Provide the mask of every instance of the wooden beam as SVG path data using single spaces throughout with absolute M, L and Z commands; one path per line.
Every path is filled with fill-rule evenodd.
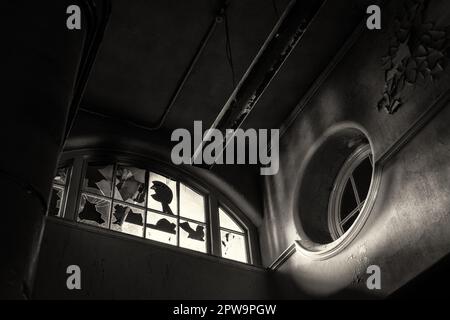
M 225 104 L 210 128 L 220 130 L 226 139 L 223 150 L 234 135 L 226 137 L 225 132 L 226 129 L 238 129 L 253 109 L 264 92 L 300 40 L 310 24 L 319 11 L 325 0 L 317 0 L 299 1 L 293 0 L 288 5 L 258 53 Z M 208 143 L 210 137 L 207 133 L 203 139 L 200 145 L 196 146 L 192 161 L 202 152 L 204 145 Z

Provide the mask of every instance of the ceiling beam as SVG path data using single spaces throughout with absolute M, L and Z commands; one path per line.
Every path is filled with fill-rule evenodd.
M 292 0 L 286 8 L 256 56 L 219 113 L 210 129 L 217 129 L 221 131 L 226 140 L 223 150 L 234 135 L 226 137 L 225 132 L 226 129 L 238 129 L 253 109 L 258 101 L 302 37 L 310 24 L 319 11 L 325 0 Z M 208 143 L 211 137 L 206 133 L 200 145 L 197 146 L 192 159 L 192 163 L 201 154 L 204 145 Z

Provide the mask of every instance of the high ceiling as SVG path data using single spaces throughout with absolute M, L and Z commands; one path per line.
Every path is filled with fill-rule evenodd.
M 222 1 L 216 0 L 132 0 L 112 0 L 111 18 L 82 102 L 83 108 L 149 127 L 154 126 L 163 114 L 217 13 Z M 227 10 L 228 24 L 224 21 L 218 23 L 163 125 L 164 129 L 183 128 L 192 128 L 194 120 L 202 120 L 205 127 L 211 125 L 233 90 L 232 67 L 227 55 L 227 25 L 236 84 L 243 75 L 274 26 L 289 1 L 285 0 L 231 0 Z M 244 127 L 263 128 L 275 128 L 279 126 L 330 61 L 364 16 L 368 0 L 328 0 L 274 80 L 243 125 Z

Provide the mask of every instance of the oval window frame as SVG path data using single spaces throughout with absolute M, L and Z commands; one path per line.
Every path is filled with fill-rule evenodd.
M 336 125 L 328 129 L 316 142 L 308 153 L 300 171 L 304 170 L 308 166 L 308 162 L 312 161 L 315 155 L 328 140 L 341 132 L 345 130 L 354 130 L 358 131 L 366 138 L 368 146 L 373 158 L 373 164 L 372 177 L 365 204 L 362 208 L 360 213 L 347 231 L 343 235 L 329 243 L 324 244 L 316 243 L 309 238 L 304 231 L 301 224 L 296 224 L 297 232 L 297 238 L 294 242 L 296 251 L 308 258 L 312 260 L 325 260 L 331 258 L 339 253 L 351 243 L 361 231 L 369 217 L 374 205 L 381 179 L 382 168 L 378 164 L 376 160 L 372 142 L 367 132 L 364 128 L 357 124 L 349 122 L 345 122 Z M 301 174 L 299 184 L 302 183 L 303 174 Z M 294 215 L 299 211 L 298 206 L 294 211 Z M 328 210 L 323 214 L 326 214 L 328 220 Z

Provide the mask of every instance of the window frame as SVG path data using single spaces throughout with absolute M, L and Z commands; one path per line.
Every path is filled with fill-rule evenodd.
M 219 226 L 218 224 L 219 230 L 219 238 L 221 242 L 221 234 L 220 236 L 221 231 L 229 231 L 230 233 L 242 235 L 244 236 L 246 255 L 247 262 L 243 262 L 246 263 L 251 263 L 252 259 L 251 258 L 251 253 L 249 232 L 250 232 L 246 225 L 246 224 L 239 220 L 239 219 L 240 218 L 233 214 L 233 212 L 224 204 L 219 202 L 217 214 L 218 213 Z M 234 222 L 243 230 L 243 232 L 237 231 L 232 230 L 221 226 L 220 223 L 219 213 L 219 209 L 222 209 L 230 218 Z M 222 252 L 220 252 L 222 257 L 223 257 Z
M 153 244 L 171 248 L 185 252 L 195 253 L 217 257 L 225 260 L 248 265 L 261 265 L 257 237 L 257 230 L 250 220 L 242 213 L 238 207 L 220 193 L 216 187 L 200 181 L 198 177 L 182 167 L 164 163 L 159 160 L 139 155 L 121 152 L 112 152 L 108 150 L 75 150 L 62 153 L 59 167 L 71 165 L 71 178 L 66 184 L 66 202 L 62 211 L 63 215 L 55 218 L 70 221 L 81 227 L 97 228 L 105 232 L 126 237 L 148 241 Z M 110 229 L 109 225 L 105 228 L 94 226 L 77 221 L 78 208 L 83 192 L 83 183 L 88 164 L 92 162 L 96 163 L 114 164 L 114 169 L 118 165 L 137 167 L 166 177 L 177 182 L 177 207 L 179 212 L 179 187 L 181 183 L 203 196 L 205 205 L 205 227 L 206 253 L 181 247 L 177 239 L 177 246 L 145 238 L 145 227 L 143 237 L 131 235 Z M 219 212 L 219 206 L 225 210 L 246 232 L 246 245 L 247 263 L 237 261 L 222 257 L 220 239 Z M 110 217 L 114 200 L 112 194 L 110 198 L 101 195 L 100 198 L 111 200 Z M 186 219 L 177 214 L 177 220 L 197 221 L 188 218 Z M 158 213 L 150 208 L 146 208 L 144 219 L 147 211 Z M 177 235 L 179 238 L 179 223 L 177 223 Z M 147 192 L 149 187 L 147 184 Z M 147 206 L 147 198 L 145 206 Z
M 62 188 L 62 197 L 60 200 L 60 207 L 57 215 L 52 215 L 52 217 L 62 218 L 65 214 L 65 210 L 68 198 L 70 182 L 72 179 L 72 173 L 73 169 L 72 168 L 73 166 L 71 162 L 67 163 L 67 164 L 59 166 L 55 172 L 55 176 L 57 171 L 61 168 L 66 168 L 66 179 L 65 184 L 61 184 L 56 182 L 52 179 L 52 186 L 51 184 L 52 191 L 50 196 L 52 197 L 53 195 L 53 189 L 56 188 Z M 51 203 L 50 201 L 49 204 Z
M 370 185 L 367 191 L 366 199 L 362 200 L 358 198 L 361 192 L 356 189 L 358 189 L 354 181 L 353 175 L 356 169 L 368 158 L 369 158 L 372 167 L 371 180 L 371 185 L 374 179 L 374 174 L 375 170 L 373 160 L 373 155 L 369 144 L 364 144 L 355 149 L 347 158 L 339 171 L 334 183 L 334 185 L 330 195 L 328 209 L 328 225 L 331 236 L 333 240 L 337 240 L 345 234 L 354 222 L 345 231 L 343 227 L 345 219 L 349 219 L 356 214 L 356 219 L 365 210 L 366 204 L 369 197 Z M 341 216 L 341 208 L 342 200 L 348 180 L 350 181 L 356 202 L 356 206 L 342 221 Z

